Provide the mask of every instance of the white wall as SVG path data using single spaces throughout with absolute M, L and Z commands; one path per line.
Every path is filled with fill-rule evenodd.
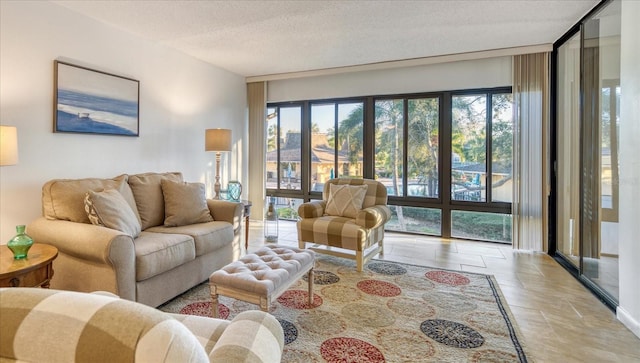
M 512 85 L 512 60 L 509 56 L 466 61 L 462 61 L 392 69 L 356 72 L 295 79 L 268 81 L 267 102 L 320 99 L 408 93 L 419 93 L 423 92 L 508 86 Z
M 617 316 L 634 334 L 640 337 L 640 278 L 640 241 L 638 237 L 640 233 L 640 213 L 638 209 L 640 201 L 640 145 L 638 141 L 640 137 L 640 24 L 637 20 L 640 16 L 640 1 L 624 0 L 622 4 L 621 17 L 621 69 L 620 73 L 621 85 L 620 140 L 620 170 L 619 189 L 620 197 L 619 242 L 619 276 L 620 298 Z
M 232 128 L 235 149 L 224 161 L 223 180 L 238 179 L 246 184 L 246 147 L 241 141 L 246 131 L 246 89 L 244 78 L 78 14 L 50 2 L 34 2 L 0 1 L 0 124 L 17 126 L 19 142 L 19 164 L 0 168 L 0 243 L 5 244 L 15 233 L 15 225 L 26 224 L 41 215 L 41 187 L 48 180 L 55 178 L 112 177 L 123 173 L 130 174 L 151 171 L 181 171 L 187 181 L 207 182 L 214 170 L 214 154 L 204 152 L 204 129 L 217 127 Z M 132 137 L 52 133 L 53 113 L 53 63 L 54 59 L 63 59 L 78 64 L 140 80 L 140 137 Z

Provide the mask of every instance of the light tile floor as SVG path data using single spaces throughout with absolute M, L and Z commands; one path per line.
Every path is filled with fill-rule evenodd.
M 524 336 L 524 340 L 532 359 L 537 362 L 640 362 L 640 340 L 616 319 L 615 314 L 602 303 L 547 254 L 515 251 L 509 245 L 457 240 L 449 240 L 433 237 L 410 235 L 395 233 L 385 233 L 385 253 L 375 258 L 399 262 L 494 275 Z M 280 221 L 279 244 L 297 246 L 297 235 L 295 223 Z M 252 220 L 250 224 L 249 241 L 249 252 L 264 245 L 262 222 Z

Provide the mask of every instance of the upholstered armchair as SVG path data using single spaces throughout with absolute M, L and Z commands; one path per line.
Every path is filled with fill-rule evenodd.
M 297 223 L 298 239 L 300 248 L 309 248 L 318 252 L 356 260 L 356 269 L 361 272 L 365 263 L 378 253 L 383 253 L 384 226 L 391 217 L 391 212 L 387 205 L 387 192 L 384 185 L 374 180 L 361 179 L 338 178 L 329 180 L 324 186 L 323 199 L 304 203 L 299 206 L 298 212 L 301 219 Z M 312 243 L 311 247 L 306 247 L 307 243 Z
M 281 361 L 284 344 L 283 330 L 277 319 L 268 313 L 255 310 L 241 312 L 231 321 L 200 316 L 174 314 L 166 313 L 142 304 L 120 298 L 108 292 L 85 293 L 51 289 L 29 288 L 0 288 L 0 362 L 157 362 L 208 363 L 212 362 L 273 363 Z

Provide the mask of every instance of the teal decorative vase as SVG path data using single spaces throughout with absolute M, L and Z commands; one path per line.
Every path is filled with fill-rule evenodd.
M 240 200 L 240 198 L 242 191 L 242 186 L 240 182 L 236 181 L 230 181 L 229 180 L 227 189 L 228 193 L 229 200 L 236 201 L 236 202 Z
M 25 233 L 25 225 L 17 225 L 16 230 L 17 234 L 7 243 L 7 247 L 12 251 L 14 255 L 14 259 L 21 259 L 26 258 L 29 250 L 33 244 L 33 239 Z

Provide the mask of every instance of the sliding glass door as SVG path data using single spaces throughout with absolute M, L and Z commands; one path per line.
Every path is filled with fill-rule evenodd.
M 557 167 L 556 171 L 557 179 L 557 219 L 556 223 L 557 239 L 557 253 L 561 255 L 576 268 L 579 268 L 580 258 L 580 162 L 580 106 L 579 102 L 580 82 L 580 45 L 581 33 L 579 32 L 574 35 L 557 50 L 557 94 L 556 98 L 557 112 L 556 116 L 557 124 Z
M 612 306 L 616 305 L 619 298 L 618 279 L 618 243 L 619 195 L 618 191 L 620 167 L 618 160 L 619 153 L 620 97 L 622 91 L 620 87 L 620 0 L 611 2 L 582 22 L 579 30 L 556 49 L 556 160 L 556 255 L 576 272 L 578 276 Z

